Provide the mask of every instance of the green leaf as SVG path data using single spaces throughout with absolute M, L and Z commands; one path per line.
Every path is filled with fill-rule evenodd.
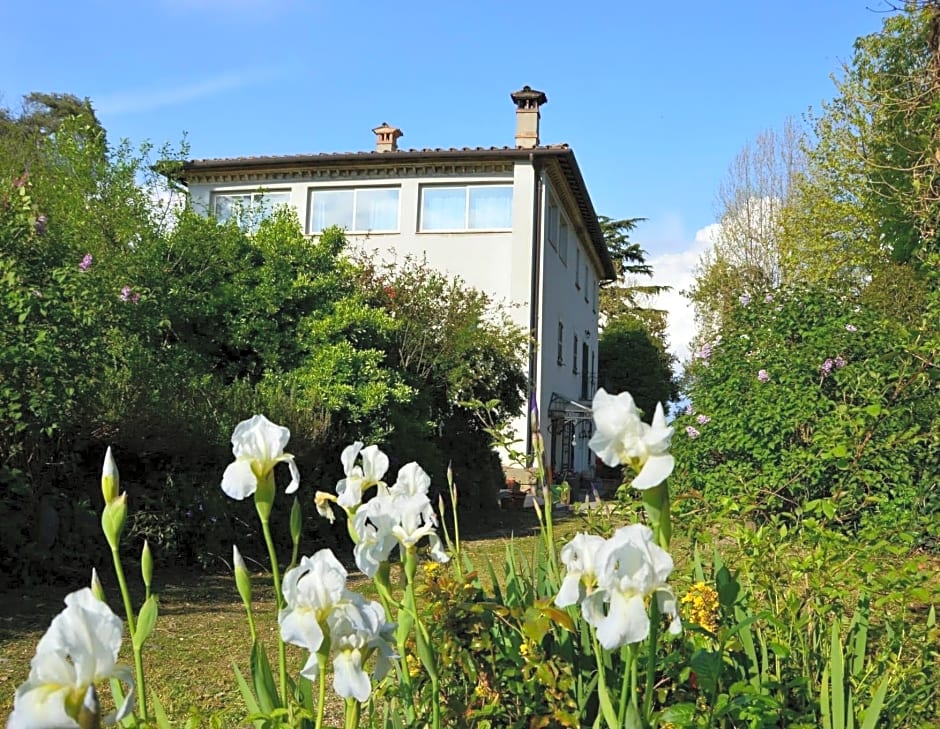
M 260 707 L 264 713 L 269 713 L 274 709 L 280 707 L 280 702 L 270 664 L 263 646 L 256 640 L 252 646 L 251 659 L 251 671 L 254 688 Z
M 620 729 L 617 714 L 613 706 L 604 681 L 600 680 L 597 686 L 599 703 L 603 717 L 606 722 L 609 729 Z
M 233 662 L 232 666 L 236 676 L 236 680 L 245 705 L 250 715 L 257 715 L 261 714 L 261 710 L 250 687 L 245 678 L 235 663 Z M 264 722 L 260 720 L 254 720 L 255 729 L 262 729 Z
M 697 709 L 694 703 L 685 702 L 673 705 L 669 707 L 659 714 L 658 720 L 658 724 L 672 723 L 681 726 L 687 726 L 691 724 L 696 714 Z
M 878 726 L 878 722 L 885 700 L 890 677 L 890 674 L 886 674 L 879 685 L 870 705 L 863 714 L 860 729 L 874 729 Z

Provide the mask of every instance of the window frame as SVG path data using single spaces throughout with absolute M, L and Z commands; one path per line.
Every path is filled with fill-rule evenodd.
M 286 200 L 274 203 L 268 211 L 269 214 L 280 205 L 291 205 L 291 190 L 287 188 L 254 188 L 245 190 L 232 189 L 214 190 L 210 191 L 210 207 L 213 219 L 223 224 L 234 218 L 239 227 L 248 232 L 254 233 L 262 221 L 268 217 L 260 207 L 256 208 L 258 202 L 272 196 L 286 196 Z M 241 208 L 239 216 L 231 215 L 222 219 L 218 213 L 219 200 L 225 198 L 249 198 L 248 205 Z M 262 216 L 248 221 L 242 221 L 246 216 L 254 218 L 256 212 Z
M 372 229 L 344 228 L 347 233 L 354 235 L 372 235 L 397 234 L 401 232 L 401 184 L 395 185 L 330 186 L 316 186 L 308 187 L 307 202 L 308 207 L 307 216 L 307 233 L 314 236 L 322 234 L 323 230 L 332 227 L 335 223 L 318 229 L 314 229 L 314 217 L 315 213 L 314 198 L 317 193 L 328 193 L 351 192 L 353 197 L 351 212 L 351 220 L 354 227 L 357 219 L 358 196 L 360 192 L 385 191 L 394 191 L 397 198 L 395 208 L 395 228 Z
M 560 367 L 564 365 L 564 324 L 560 320 L 558 323 L 557 359 L 557 363 Z
M 489 183 L 427 184 L 421 184 L 419 188 L 417 233 L 423 234 L 511 232 L 513 224 L 512 217 L 512 207 L 514 195 L 514 185 L 510 182 L 487 182 Z M 464 214 L 462 227 L 453 227 L 429 228 L 425 227 L 426 216 L 425 211 L 426 191 L 431 190 L 460 190 L 464 190 Z M 503 189 L 509 192 L 509 217 L 507 226 L 487 227 L 471 227 L 471 192 L 476 189 Z

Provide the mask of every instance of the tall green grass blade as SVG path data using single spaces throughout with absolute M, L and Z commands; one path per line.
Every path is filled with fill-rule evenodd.
M 886 696 L 890 677 L 890 674 L 886 674 L 879 685 L 873 698 L 871 703 L 862 716 L 862 723 L 859 729 L 875 729 L 878 725 L 879 720 Z
M 232 664 L 238 686 L 249 715 L 257 715 L 261 713 L 261 710 L 248 683 L 236 664 Z M 254 720 L 255 729 L 262 729 L 264 722 L 260 720 Z
M 843 648 L 840 633 L 840 624 L 837 619 L 832 626 L 829 666 L 830 666 L 832 709 L 832 718 L 833 726 L 837 729 L 845 729 L 846 723 L 845 680 Z
M 832 729 L 832 722 L 830 710 L 830 690 L 829 692 L 830 678 L 829 666 L 828 662 L 823 671 L 820 689 L 820 710 L 823 729 Z
M 151 694 L 151 700 L 158 729 L 171 729 L 171 724 L 165 709 L 156 694 Z

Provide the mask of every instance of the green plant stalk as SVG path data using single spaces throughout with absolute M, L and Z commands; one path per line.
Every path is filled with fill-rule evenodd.
M 621 658 L 625 667 L 621 683 L 621 690 L 618 705 L 618 723 L 623 726 L 626 718 L 628 698 L 632 704 L 636 702 L 636 667 L 637 657 L 634 645 L 630 644 L 625 646 L 621 650 Z M 628 697 L 628 692 L 632 695 Z
M 347 698 L 345 701 L 345 719 L 344 723 L 345 729 L 359 729 L 360 723 L 361 704 L 355 698 Z
M 276 606 L 278 610 L 283 607 L 284 599 L 282 594 L 280 576 L 277 558 L 269 523 L 269 519 L 265 516 L 261 515 L 259 510 L 264 537 L 267 547 L 272 570 L 272 578 L 276 596 Z M 285 706 L 287 702 L 287 683 L 286 646 L 278 630 L 278 653 L 279 671 L 280 693 Z
M 404 572 L 406 577 L 405 598 L 403 602 L 403 611 L 411 616 L 414 629 L 416 645 L 419 649 L 419 657 L 425 665 L 431 684 L 431 699 L 432 721 L 431 726 L 435 729 L 440 729 L 440 695 L 439 676 L 436 665 L 436 658 L 428 631 L 417 611 L 417 603 L 414 583 L 418 561 L 414 545 L 409 545 L 405 552 L 404 559 Z M 421 651 L 422 644 L 426 655 L 422 656 Z
M 112 558 L 121 593 L 128 624 L 128 630 L 133 646 L 136 629 L 134 614 L 129 592 L 120 557 L 119 552 L 116 548 L 112 548 Z M 146 689 L 142 658 L 142 649 L 134 646 L 133 650 L 136 678 L 138 690 L 138 710 L 142 721 L 146 722 L 148 718 L 146 696 Z
M 657 657 L 656 652 L 660 620 L 655 595 L 651 600 L 649 608 L 650 629 L 649 638 L 649 649 L 647 659 L 646 684 L 644 692 L 644 704 L 642 718 L 647 724 L 651 723 L 652 706 L 656 676 Z
M 317 653 L 318 671 L 318 698 L 315 722 L 315 729 L 321 729 L 325 707 L 326 685 L 326 672 L 328 653 L 323 652 L 322 649 Z

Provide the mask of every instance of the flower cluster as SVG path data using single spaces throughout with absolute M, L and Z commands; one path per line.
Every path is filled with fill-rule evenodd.
M 764 383 L 769 382 L 771 378 L 769 372 L 765 369 L 760 369 L 757 374 L 757 378 L 760 382 Z
M 351 534 L 355 542 L 354 555 L 357 567 L 369 577 L 374 577 L 382 564 L 388 562 L 392 549 L 398 545 L 401 554 L 412 551 L 424 537 L 428 537 L 431 558 L 437 562 L 447 562 L 449 559 L 435 530 L 437 522 L 429 496 L 430 476 L 415 462 L 408 463 L 399 470 L 396 482 L 390 488 L 383 479 L 388 467 L 388 457 L 374 445 L 363 448 L 363 443 L 357 442 L 344 449 L 341 458 L 345 475 L 336 485 L 337 496 L 322 491 L 316 494 L 316 503 L 319 514 L 333 521 L 332 502 L 344 509 L 348 516 Z M 376 496 L 362 503 L 364 491 L 374 486 L 377 490 Z
M 593 410 L 596 430 L 589 442 L 589 447 L 608 466 L 627 465 L 638 474 L 631 484 L 636 489 L 648 489 L 659 486 L 674 470 L 674 458 L 668 451 L 674 429 L 667 426 L 662 405 L 658 404 L 651 424 L 644 423 L 631 395 L 627 391 L 613 397 L 602 388 L 597 391 L 593 400 Z
M 611 538 L 606 540 L 599 536 L 580 533 L 562 549 L 560 556 L 567 572 L 554 603 L 560 607 L 579 604 L 585 621 L 597 629 L 597 637 L 601 645 L 608 650 L 643 641 L 649 635 L 650 623 L 646 603 L 647 598 L 656 600 L 660 612 L 671 617 L 670 631 L 675 634 L 681 630 L 674 594 L 666 581 L 674 566 L 672 557 L 653 541 L 653 530 L 642 524 L 631 524 L 617 530 Z
M 742 306 L 747 307 L 751 302 L 751 296 L 747 294 L 743 294 L 739 296 L 739 301 Z
M 687 436 L 691 439 L 697 438 L 701 435 L 700 431 L 693 426 L 689 425 L 685 429 Z
M 397 657 L 392 647 L 395 624 L 386 622 L 384 609 L 376 601 L 368 601 L 358 593 L 346 589 L 347 571 L 330 550 L 324 548 L 310 557 L 303 557 L 299 565 L 285 573 L 282 590 L 287 606 L 279 612 L 278 618 L 282 640 L 309 650 L 309 658 L 300 672 L 302 676 L 315 681 L 319 675 L 321 656 L 333 649 L 333 682 L 336 693 L 342 697 L 365 701 L 371 693 L 371 681 L 363 666 L 374 654 L 376 658 L 373 676 L 380 681 L 390 669 L 390 660 Z
M 847 362 L 841 355 L 834 358 L 827 358 L 820 367 L 823 378 L 829 376 L 834 369 L 840 369 L 845 366 L 846 366 Z
M 65 599 L 66 608 L 56 616 L 38 644 L 28 679 L 16 691 L 13 711 L 7 723 L 7 729 L 40 729 L 44 727 L 64 727 L 97 726 L 100 717 L 95 684 L 114 677 L 132 686 L 133 682 L 129 669 L 116 665 L 124 628 L 121 621 L 88 587 L 68 595 Z M 114 714 L 105 719 L 110 723 L 121 719 L 130 711 L 133 691 L 128 691 L 123 703 Z
M 139 293 L 133 291 L 133 289 L 128 285 L 122 286 L 120 297 L 121 301 L 126 302 L 138 303 L 141 297 Z
M 712 347 L 707 342 L 696 352 L 695 357 L 703 360 L 708 361 L 712 354 Z
M 698 582 L 693 585 L 686 594 L 681 598 L 680 603 L 684 608 L 688 617 L 691 622 L 714 634 L 718 631 L 719 610 L 719 599 L 716 590 L 711 586 L 703 582 Z
M 90 269 L 93 264 L 94 259 L 91 253 L 86 253 L 79 264 L 80 271 L 84 272 Z

